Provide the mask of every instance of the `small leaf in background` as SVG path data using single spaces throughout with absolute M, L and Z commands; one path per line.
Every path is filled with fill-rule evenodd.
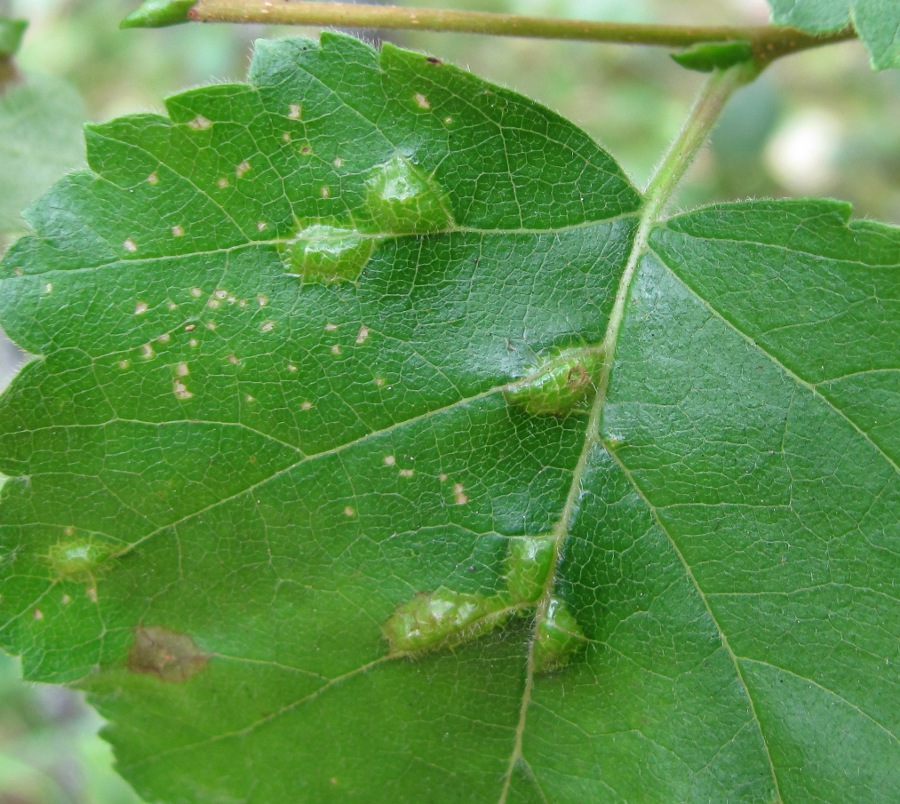
M 67 176 L 27 213 L 35 232 L 12 247 L 1 268 L 0 323 L 35 359 L 0 400 L 0 469 L 9 476 L 0 498 L 2 645 L 22 655 L 25 677 L 83 688 L 103 716 L 122 772 L 148 800 L 343 801 L 349 798 L 417 801 L 788 800 L 874 800 L 899 788 L 896 553 L 900 231 L 880 223 L 849 221 L 849 208 L 831 201 L 747 202 L 710 207 L 658 222 L 645 248 L 636 237 L 643 201 L 611 157 L 568 122 L 531 101 L 419 54 L 326 34 L 318 44 L 301 39 L 259 43 L 247 84 L 206 86 L 168 99 L 167 116 L 139 114 L 88 129 L 88 170 Z M 622 303 L 615 354 L 601 350 L 617 297 Z M 603 404 L 596 438 L 582 405 Z M 628 294 L 619 285 L 628 264 L 637 268 Z M 607 388 L 596 383 L 606 359 L 613 360 Z
M 27 72 L 17 80 L 10 81 L 0 89 L 0 160 L 4 168 L 0 172 L 0 234 L 18 233 L 27 228 L 19 214 L 66 171 L 78 167 L 84 160 L 82 125 L 85 119 L 85 111 L 77 92 L 64 80 Z
M 14 56 L 18 51 L 23 36 L 28 25 L 27 20 L 21 19 L 16 19 L 0 16 L 0 58 L 8 58 Z
M 823 33 L 838 30 L 852 23 L 868 52 L 873 69 L 900 68 L 900 4 L 894 0 L 769 0 L 774 24 L 790 26 L 811 33 Z

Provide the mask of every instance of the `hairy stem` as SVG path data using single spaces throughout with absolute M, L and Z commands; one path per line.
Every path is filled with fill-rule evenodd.
M 681 47 L 708 42 L 746 41 L 750 43 L 756 60 L 764 63 L 787 53 L 849 39 L 857 36 L 852 28 L 817 36 L 790 29 L 767 26 L 685 26 L 620 23 L 561 19 L 472 11 L 326 2 L 289 2 L 283 0 L 161 0 L 149 0 L 122 23 L 127 27 L 167 25 L 185 21 L 282 24 L 418 30 L 630 44 Z

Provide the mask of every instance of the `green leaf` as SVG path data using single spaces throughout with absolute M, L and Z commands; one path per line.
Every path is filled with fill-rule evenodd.
M 772 10 L 772 20 L 777 24 L 791 26 L 810 33 L 823 33 L 840 29 L 852 23 L 868 52 L 872 69 L 900 68 L 900 4 L 892 0 L 768 0 Z
M 5 57 L 10 57 L 16 54 L 20 46 L 22 38 L 28 25 L 28 21 L 23 19 L 15 19 L 4 16 L 0 16 L 0 58 Z
M 66 171 L 83 163 L 83 146 L 81 128 L 85 114 L 80 98 L 72 86 L 61 80 L 35 74 L 27 74 L 21 80 L 7 85 L 0 94 L 0 183 L 0 234 L 21 233 L 26 227 L 20 216 L 21 211 Z
M 134 115 L 88 130 L 89 171 L 68 176 L 28 213 L 36 234 L 19 241 L 2 264 L 0 321 L 13 338 L 36 356 L 0 401 L 0 445 L 3 645 L 22 655 L 26 678 L 77 685 L 104 715 L 122 773 L 151 801 L 450 801 L 891 800 L 899 786 L 896 638 L 899 232 L 882 224 L 849 222 L 847 207 L 827 201 L 745 203 L 708 208 L 661 223 L 648 239 L 636 237 L 643 201 L 612 159 L 573 126 L 530 101 L 421 55 L 327 35 L 258 45 L 248 85 L 207 86 L 169 99 L 168 116 Z M 614 308 L 622 310 L 615 353 L 601 349 Z

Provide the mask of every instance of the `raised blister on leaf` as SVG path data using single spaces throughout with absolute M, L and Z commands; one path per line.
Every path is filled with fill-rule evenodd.
M 472 640 L 489 632 L 507 620 L 512 613 L 507 602 L 500 598 L 452 591 L 443 587 L 433 592 L 419 594 L 407 602 L 400 605 L 390 616 L 383 627 L 384 636 L 388 640 L 392 654 L 422 651 L 443 647 L 450 647 Z
M 113 552 L 112 548 L 108 544 L 89 538 L 73 538 L 58 543 L 50 547 L 47 556 L 53 577 L 60 580 L 88 580 L 101 570 L 111 557 Z
M 588 398 L 595 386 L 596 379 L 603 364 L 603 351 L 596 347 L 576 347 L 562 350 L 553 354 L 529 376 L 523 380 L 508 387 L 503 393 L 508 403 L 521 407 L 531 414 L 563 415 L 571 411 Z
M 374 168 L 366 182 L 366 201 L 367 211 L 376 229 L 380 232 L 394 234 L 423 234 L 446 230 L 454 225 L 448 200 L 443 189 L 435 180 L 406 158 L 398 154 L 388 161 Z
M 506 561 L 507 590 L 513 602 L 534 602 L 541 596 L 554 558 L 556 541 L 551 535 L 517 537 L 510 539 L 509 550 Z
M 374 248 L 376 239 L 353 230 L 322 224 L 314 224 L 301 229 L 296 237 L 282 243 L 279 247 L 286 270 L 290 273 L 300 275 L 304 280 L 329 284 L 357 279 Z
M 568 665 L 574 657 L 586 645 L 586 639 L 575 618 L 562 601 L 555 597 L 550 599 L 545 616 L 537 625 L 533 653 L 534 668 L 536 673 L 549 673 Z

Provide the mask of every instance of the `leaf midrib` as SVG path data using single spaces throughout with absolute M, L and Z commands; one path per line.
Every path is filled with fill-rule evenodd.
M 144 257 L 138 256 L 123 256 L 101 263 L 73 268 L 53 268 L 43 271 L 0 278 L 0 285 L 5 282 L 21 281 L 31 277 L 44 277 L 76 275 L 82 273 L 93 273 L 110 268 L 150 265 L 160 262 L 230 254 L 255 247 L 285 245 L 295 241 L 295 236 L 277 238 L 255 239 L 220 248 L 192 251 L 175 254 L 157 254 Z M 612 216 L 557 227 L 529 228 L 485 228 L 473 226 L 456 226 L 423 234 L 366 233 L 353 229 L 354 235 L 373 240 L 396 240 L 405 238 L 418 239 L 443 235 L 468 234 L 487 236 L 520 235 L 546 235 L 561 234 L 602 225 L 614 224 L 619 221 L 637 217 L 638 212 L 632 210 Z M 40 235 L 30 235 L 39 239 Z
M 574 469 L 566 500 L 553 534 L 555 541 L 554 554 L 534 618 L 526 665 L 526 676 L 515 733 L 514 743 L 497 804 L 506 804 L 516 764 L 524 758 L 523 743 L 529 709 L 535 681 L 535 649 L 537 630 L 546 618 L 551 596 L 556 582 L 556 573 L 563 546 L 568 536 L 592 453 L 601 442 L 600 425 L 614 361 L 617 342 L 625 317 L 625 308 L 641 258 L 647 249 L 650 233 L 661 211 L 666 199 L 662 193 L 657 197 L 647 197 L 641 212 L 639 222 L 625 268 L 621 276 L 601 347 L 605 353 L 605 357 L 585 431 L 584 439 L 578 461 Z
M 663 222 L 663 215 L 680 179 L 709 132 L 710 123 L 715 120 L 728 97 L 745 80 L 739 68 L 714 74 L 706 84 L 680 133 L 670 147 L 649 184 L 640 213 L 639 223 L 626 265 L 620 280 L 602 344 L 605 359 L 586 429 L 581 453 L 573 474 L 566 502 L 554 533 L 556 540 L 555 553 L 536 612 L 527 660 L 526 677 L 513 746 L 497 804 L 506 804 L 516 766 L 524 758 L 523 741 L 535 678 L 534 652 L 537 630 L 546 614 L 556 579 L 556 572 L 563 545 L 568 535 L 591 456 L 596 447 L 601 446 L 612 456 L 674 549 L 707 612 L 732 663 L 736 677 L 744 691 L 765 755 L 777 800 L 781 800 L 778 780 L 771 754 L 748 686 L 729 643 L 692 571 L 651 505 L 612 450 L 606 449 L 600 433 L 600 424 L 608 390 L 618 339 L 626 317 L 626 305 L 643 256 L 650 252 L 649 239 L 653 229 Z

